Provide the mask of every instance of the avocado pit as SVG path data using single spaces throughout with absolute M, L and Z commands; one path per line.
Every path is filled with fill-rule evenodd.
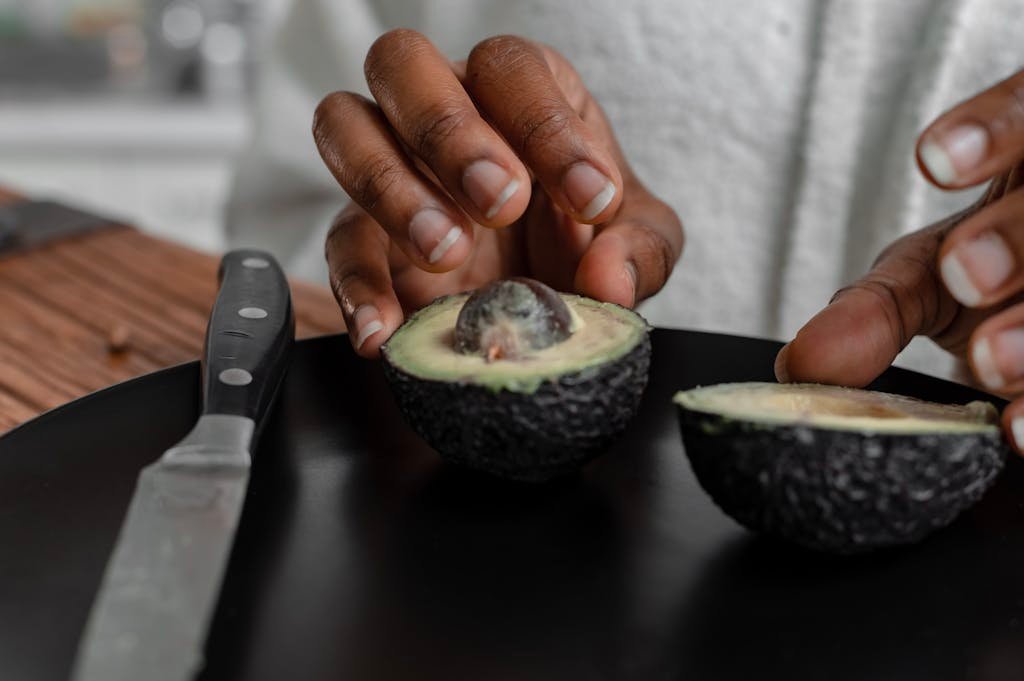
M 497 281 L 477 290 L 469 296 L 458 315 L 454 336 L 455 351 L 465 354 L 480 354 L 489 362 L 501 359 L 516 360 L 529 351 L 543 349 L 565 340 L 571 334 L 572 316 L 566 303 L 554 290 L 540 282 L 524 278 Z

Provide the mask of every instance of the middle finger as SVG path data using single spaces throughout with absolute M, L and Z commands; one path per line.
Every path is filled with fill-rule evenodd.
M 599 108 L 587 96 L 583 100 L 584 107 L 593 120 L 586 121 L 569 101 L 548 60 L 547 53 L 538 45 L 514 36 L 499 36 L 486 40 L 474 47 L 468 59 L 466 89 L 494 125 L 505 137 L 530 169 L 558 207 L 579 222 L 597 224 L 607 221 L 614 215 L 622 201 L 623 176 L 612 152 L 614 144 Z M 569 89 L 581 89 L 582 85 L 570 66 L 565 63 L 562 67 L 572 85 Z
M 508 225 L 520 216 L 529 199 L 529 173 L 510 148 L 479 114 L 446 58 L 422 34 L 409 30 L 395 30 L 381 36 L 369 50 L 365 65 L 366 78 L 371 92 L 399 137 L 434 173 L 448 192 L 475 221 L 493 227 Z

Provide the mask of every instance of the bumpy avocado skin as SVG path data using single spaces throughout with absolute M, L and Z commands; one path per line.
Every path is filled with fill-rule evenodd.
M 503 390 L 495 391 L 472 383 L 423 379 L 403 371 L 389 361 L 386 350 L 383 354 L 383 370 L 402 413 L 412 428 L 447 460 L 506 478 L 532 482 L 541 482 L 572 472 L 601 452 L 613 437 L 622 431 L 635 414 L 647 383 L 651 349 L 649 334 L 645 333 L 635 347 L 619 358 L 544 382 L 535 392 L 529 394 Z
M 813 550 L 849 554 L 914 542 L 953 521 L 964 510 L 977 502 L 994 482 L 1009 452 L 999 433 L 874 434 L 792 425 L 761 425 L 680 407 L 680 421 L 685 450 L 699 483 L 722 510 L 749 529 L 783 538 Z

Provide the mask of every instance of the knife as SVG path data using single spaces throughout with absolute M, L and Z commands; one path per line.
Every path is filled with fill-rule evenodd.
M 0 253 L 16 252 L 30 249 L 59 239 L 128 223 L 108 217 L 101 216 L 48 200 L 39 201 L 21 201 L 17 203 L 0 205 Z
M 294 336 L 294 321 L 287 279 L 271 255 L 255 250 L 237 250 L 224 255 L 219 272 L 221 286 L 208 324 L 202 364 L 203 407 L 201 417 L 187 436 L 142 471 L 82 637 L 71 677 L 76 681 L 185 681 L 202 669 L 204 645 L 246 493 L 253 445 L 284 376 Z

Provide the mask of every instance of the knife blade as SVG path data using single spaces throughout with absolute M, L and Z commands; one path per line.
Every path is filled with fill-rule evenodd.
M 53 241 L 104 228 L 128 224 L 123 221 L 86 212 L 54 201 L 39 200 L 37 201 L 20 201 L 16 203 L 0 205 L 0 253 L 18 252 L 41 246 Z
M 207 329 L 202 365 L 203 411 L 189 435 L 140 472 L 137 484 L 81 639 L 72 674 L 74 681 L 185 681 L 202 669 L 204 646 L 246 494 L 253 448 L 285 372 L 294 336 L 294 320 L 287 281 L 281 269 L 268 253 L 241 249 L 223 256 L 219 274 L 221 285 Z

